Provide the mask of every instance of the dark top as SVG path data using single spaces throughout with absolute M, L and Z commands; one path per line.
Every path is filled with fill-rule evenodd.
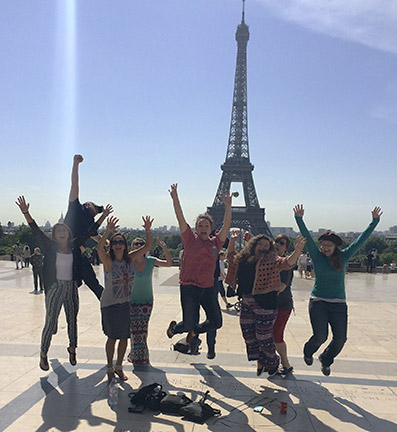
M 40 271 L 42 269 L 44 260 L 44 256 L 41 253 L 39 254 L 34 253 L 31 257 L 30 262 L 31 263 L 34 270 Z
M 244 261 L 246 262 L 240 262 L 238 266 L 237 275 L 238 285 L 237 294 L 240 296 L 244 294 L 252 294 L 253 286 L 255 278 L 256 266 L 256 262 L 250 262 Z
M 56 280 L 56 256 L 58 248 L 58 245 L 56 241 L 52 240 L 43 233 L 37 225 L 35 221 L 28 223 L 34 234 L 45 249 L 45 252 L 43 268 L 43 279 L 45 292 L 47 292 Z M 80 246 L 98 229 L 99 225 L 95 222 L 90 228 L 90 229 L 84 236 L 73 239 L 72 254 L 73 252 L 73 280 L 76 281 L 79 287 L 82 283 L 82 277 L 81 254 Z
M 80 203 L 78 197 L 77 199 L 69 203 L 68 209 L 65 218 L 64 223 L 70 227 L 72 231 L 74 237 L 78 238 L 86 235 L 89 231 L 94 223 L 94 218 L 89 208 Z M 92 232 L 91 236 L 98 235 L 96 230 Z M 86 240 L 88 240 L 88 236 Z
M 280 272 L 280 274 L 281 282 L 285 284 L 286 286 L 285 290 L 281 292 L 278 296 L 278 309 L 292 309 L 293 307 L 293 298 L 291 290 L 291 285 L 293 277 L 293 269 L 289 269 L 291 270 L 285 270 Z
M 256 266 L 257 262 L 246 262 L 240 262 L 237 270 L 238 288 L 237 293 L 239 296 L 252 294 L 256 271 Z M 265 309 L 277 309 L 277 291 L 273 291 L 268 293 L 253 296 L 258 304 Z

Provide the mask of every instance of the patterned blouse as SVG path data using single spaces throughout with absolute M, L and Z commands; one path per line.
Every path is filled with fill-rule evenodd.
M 281 285 L 280 272 L 283 270 L 288 270 L 294 267 L 295 265 L 289 265 L 287 261 L 288 257 L 280 257 L 273 253 L 269 253 L 259 260 L 256 265 L 256 270 L 252 293 L 253 295 L 258 294 L 263 294 L 274 291 L 281 291 Z M 235 286 L 238 284 L 237 276 L 238 266 L 234 261 L 235 251 L 228 253 L 229 268 L 227 273 L 226 282 L 228 285 Z

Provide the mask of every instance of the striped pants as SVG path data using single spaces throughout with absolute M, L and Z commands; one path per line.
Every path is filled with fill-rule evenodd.
M 240 325 L 246 345 L 248 360 L 257 360 L 261 366 L 269 370 L 278 369 L 280 359 L 276 353 L 273 335 L 273 325 L 277 315 L 277 310 L 269 309 L 263 309 L 255 300 L 253 296 L 244 294 L 242 298 L 242 305 L 240 315 Z
M 48 290 L 45 296 L 45 303 L 46 311 L 45 324 L 42 332 L 41 345 L 41 349 L 42 353 L 47 354 L 51 343 L 52 336 L 57 333 L 58 321 L 62 305 L 63 305 L 66 316 L 69 340 L 69 347 L 73 348 L 77 348 L 77 317 L 79 306 L 79 301 L 77 285 L 75 281 L 67 281 L 57 280 Z
M 149 363 L 149 350 L 147 345 L 148 327 L 153 305 L 153 303 L 137 304 L 131 303 L 131 316 L 130 314 L 131 321 L 130 327 L 131 337 L 131 351 L 128 357 L 129 361 L 135 364 L 145 364 Z

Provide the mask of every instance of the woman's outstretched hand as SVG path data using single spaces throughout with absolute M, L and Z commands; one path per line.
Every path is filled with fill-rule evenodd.
M 304 209 L 303 204 L 297 204 L 293 209 L 295 218 L 296 217 L 303 217 L 304 215 Z
M 82 163 L 84 159 L 82 155 L 78 154 L 75 154 L 73 160 L 74 163 L 78 164 Z
M 159 237 L 157 237 L 156 240 L 158 245 L 163 249 L 167 247 L 164 241 Z
M 142 215 L 143 224 L 144 225 L 142 225 L 145 230 L 146 231 L 150 230 L 152 226 L 154 219 L 149 216 L 148 216 L 143 217 Z
M 170 194 L 172 199 L 177 198 L 178 196 L 177 188 L 177 184 L 173 184 L 169 187 L 171 188 L 168 190 Z
M 104 209 L 103 213 L 105 216 L 106 217 L 111 213 L 113 212 L 113 208 L 112 205 L 109 204 L 108 203 Z
M 19 196 L 17 199 L 16 204 L 20 209 L 22 213 L 27 214 L 25 213 L 29 212 L 29 208 L 30 204 L 28 202 L 27 204 L 24 196 Z
M 232 195 L 229 190 L 227 191 L 226 191 L 222 194 L 221 199 L 222 203 L 226 206 L 231 206 L 232 202 Z
M 239 236 L 240 238 L 241 232 L 241 230 L 239 229 L 237 230 L 232 230 L 230 238 L 234 240 L 236 240 Z
M 377 207 L 374 208 L 371 213 L 372 213 L 372 217 L 375 218 L 380 218 L 380 217 L 383 213 L 383 211 L 381 211 L 381 208 L 377 206 Z
M 295 250 L 302 252 L 306 243 L 306 238 L 302 236 L 298 236 L 297 239 L 295 246 Z
M 112 216 L 107 219 L 107 231 L 111 232 L 117 230 L 115 229 L 119 228 L 118 221 L 119 223 L 119 219 L 114 216 Z

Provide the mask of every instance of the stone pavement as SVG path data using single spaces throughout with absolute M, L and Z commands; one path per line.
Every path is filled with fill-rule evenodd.
M 333 366 L 331 377 L 322 376 L 317 358 L 310 368 L 302 360 L 302 346 L 310 334 L 307 306 L 312 282 L 295 276 L 294 296 L 296 309 L 287 326 L 286 337 L 291 361 L 296 371 L 288 378 L 256 376 L 256 365 L 247 361 L 242 337 L 239 329 L 237 312 L 223 310 L 224 326 L 218 333 L 215 360 L 207 360 L 205 341 L 201 353 L 196 356 L 184 355 L 170 350 L 171 341 L 164 334 L 169 322 L 180 318 L 179 293 L 176 268 L 154 269 L 155 304 L 150 325 L 149 343 L 151 350 L 151 367 L 135 370 L 126 362 L 124 368 L 130 380 L 119 386 L 119 403 L 114 410 L 108 406 L 104 347 L 105 337 L 101 332 L 99 303 L 85 285 L 80 288 L 78 365 L 74 368 L 69 364 L 66 349 L 68 344 L 64 312 L 60 315 L 58 333 L 54 336 L 49 353 L 50 371 L 46 374 L 39 369 L 39 346 L 44 314 L 44 296 L 32 294 L 32 273 L 30 269 L 16 271 L 14 263 L 0 261 L 0 431 L 132 431 L 136 432 L 197 431 L 291 431 L 298 432 L 369 431 L 384 432 L 397 430 L 397 274 L 382 275 L 352 273 L 346 276 L 349 310 L 349 330 L 347 344 Z M 210 390 L 209 403 L 222 411 L 221 417 L 211 419 L 203 426 L 179 418 L 147 411 L 143 414 L 128 413 L 128 393 L 151 382 L 160 382 L 167 393 L 182 391 L 195 400 Z M 288 403 L 287 415 L 280 414 L 280 401 Z M 255 406 L 263 406 L 262 412 L 254 412 Z M 102 281 L 102 270 L 96 266 L 97 273 Z

